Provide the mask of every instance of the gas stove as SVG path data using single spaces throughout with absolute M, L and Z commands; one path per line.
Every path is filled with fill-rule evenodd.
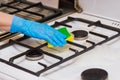
M 60 9 L 56 9 L 48 6 L 43 5 L 41 2 L 35 3 L 28 1 L 24 0 L 26 1 L 20 0 L 11 0 L 9 1 L 7 2 L 9 3 L 1 4 L 0 7 L 0 11 L 10 14 L 12 14 L 23 18 L 39 22 L 44 22 L 48 20 L 52 19 L 62 14 L 62 11 Z
M 3 80 L 28 80 L 26 79 L 33 80 L 82 80 L 81 77 L 82 72 L 88 69 L 94 68 L 98 68 L 103 69 L 108 73 L 108 80 L 119 80 L 119 65 L 120 67 L 119 61 L 120 57 L 119 56 L 119 49 L 120 47 L 119 42 L 120 44 L 119 38 L 120 32 L 119 23 L 106 19 L 100 18 L 86 14 L 87 13 L 74 13 L 55 21 L 48 23 L 50 25 L 57 29 L 61 28 L 62 27 L 66 27 L 68 31 L 72 33 L 75 37 L 74 31 L 80 31 L 80 30 L 88 34 L 79 35 L 81 36 L 79 38 L 83 37 L 81 38 L 83 39 L 74 39 L 74 41 L 73 42 L 67 41 L 67 44 L 63 47 L 48 48 L 46 42 L 42 40 L 40 40 L 33 38 L 28 37 L 22 34 L 18 34 L 14 36 L 10 35 L 6 38 L 5 36 L 9 35 L 3 31 L 1 31 L 1 35 L 0 52 L 0 79 Z M 36 55 L 31 58 L 31 57 L 30 53 L 41 54 L 40 57 L 37 54 L 37 61 L 36 59 Z

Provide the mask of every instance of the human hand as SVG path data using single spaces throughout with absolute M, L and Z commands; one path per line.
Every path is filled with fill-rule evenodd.
M 46 40 L 46 41 L 54 46 L 60 46 L 61 47 L 66 44 L 66 40 L 64 39 L 67 37 L 55 29 L 48 25 L 44 23 L 40 23 L 28 20 L 26 20 L 22 18 L 15 16 L 13 16 L 12 24 L 11 27 L 10 32 L 14 32 L 12 33 L 16 32 L 20 32 L 28 36 L 40 39 Z

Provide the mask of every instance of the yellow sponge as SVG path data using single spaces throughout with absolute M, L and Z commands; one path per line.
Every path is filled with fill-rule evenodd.
M 59 28 L 58 31 L 65 35 L 66 35 L 66 39 L 67 41 L 71 41 L 71 43 L 74 39 L 73 35 L 68 31 L 66 27 L 61 27 L 63 28 Z M 51 48 L 55 47 L 53 46 L 52 45 L 48 43 L 48 45 L 46 45 L 50 48 Z
M 66 39 L 66 40 L 72 42 L 74 39 L 73 35 L 71 35 L 67 38 Z

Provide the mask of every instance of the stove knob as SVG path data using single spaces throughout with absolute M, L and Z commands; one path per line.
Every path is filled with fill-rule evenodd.
M 108 74 L 105 70 L 97 68 L 91 68 L 93 69 L 88 69 L 82 72 L 81 75 L 82 80 L 106 80 L 108 76 Z

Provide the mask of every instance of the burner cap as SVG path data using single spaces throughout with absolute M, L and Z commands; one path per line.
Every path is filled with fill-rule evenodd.
M 77 40 L 84 40 L 88 38 L 88 32 L 84 30 L 77 30 L 72 32 L 74 36 L 74 39 Z
M 108 75 L 108 74 L 105 70 L 96 68 L 92 68 L 94 69 L 88 69 L 81 73 L 83 74 L 81 74 L 82 80 L 106 80 L 106 79 Z
M 43 52 L 37 49 L 32 49 L 34 50 L 28 50 L 26 54 L 26 59 L 33 61 L 38 60 L 43 58 Z

